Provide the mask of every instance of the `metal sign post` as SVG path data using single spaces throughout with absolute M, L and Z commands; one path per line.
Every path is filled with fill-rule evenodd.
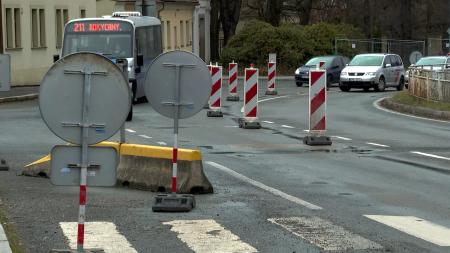
M 89 145 L 98 143 L 109 138 L 115 134 L 123 124 L 128 113 L 131 103 L 131 96 L 127 81 L 119 68 L 108 59 L 100 55 L 89 53 L 76 53 L 65 57 L 53 65 L 44 77 L 40 87 L 39 106 L 42 118 L 51 131 L 64 140 L 76 145 L 54 147 L 52 151 L 51 172 L 51 183 L 58 185 L 79 185 L 79 210 L 77 236 L 77 252 L 103 252 L 99 249 L 84 250 L 87 186 L 114 186 L 116 181 L 117 153 L 115 149 L 110 147 L 95 147 Z M 52 252 L 74 252 L 71 250 L 55 250 Z
M 191 117 L 200 111 L 209 98 L 211 87 L 211 76 L 207 67 L 203 61 L 198 57 L 191 53 L 183 51 L 172 51 L 158 56 L 153 62 L 148 71 L 146 76 L 145 87 L 145 92 L 150 103 L 155 110 L 161 114 L 174 120 L 174 139 L 172 159 L 172 169 L 171 194 L 158 194 L 155 198 L 155 203 L 151 210 L 157 212 L 187 212 L 191 210 L 195 207 L 195 199 L 193 195 L 187 194 L 177 194 L 178 149 L 178 141 L 179 119 Z

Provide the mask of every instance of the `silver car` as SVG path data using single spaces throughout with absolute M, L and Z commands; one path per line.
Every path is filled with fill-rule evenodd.
M 355 56 L 347 66 L 341 72 L 339 88 L 343 91 L 348 91 L 352 88 L 362 88 L 365 92 L 372 88 L 376 91 L 383 91 L 387 87 L 396 87 L 397 90 L 403 90 L 405 82 L 405 72 L 402 60 L 397 54 L 361 54 Z

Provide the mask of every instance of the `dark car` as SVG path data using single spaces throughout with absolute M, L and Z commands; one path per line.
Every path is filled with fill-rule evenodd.
M 342 56 L 336 55 L 334 56 L 323 56 L 315 57 L 309 60 L 306 64 L 299 68 L 295 72 L 295 77 L 296 85 L 299 87 L 305 84 L 309 84 L 309 70 L 316 67 L 321 61 L 324 61 L 327 72 L 327 87 L 334 83 L 339 83 L 340 78 L 340 74 L 342 70 L 346 65 L 350 59 Z

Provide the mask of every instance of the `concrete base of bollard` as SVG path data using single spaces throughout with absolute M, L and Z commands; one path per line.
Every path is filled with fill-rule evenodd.
M 303 139 L 303 143 L 307 145 L 314 146 L 319 146 L 332 145 L 332 142 L 330 137 L 324 136 L 305 136 Z
M 218 111 L 213 110 L 209 110 L 208 112 L 207 110 L 207 117 L 223 117 L 223 112 L 218 110 Z
M 169 192 L 171 188 L 172 166 L 172 148 L 130 144 L 122 144 L 104 142 L 98 145 L 111 146 L 115 147 L 119 150 L 120 156 L 120 160 L 117 171 L 117 181 L 124 186 L 157 192 Z M 178 192 L 183 194 L 192 193 L 200 194 L 213 193 L 213 187 L 205 175 L 202 162 L 201 154 L 198 150 L 179 149 L 178 174 L 177 180 L 178 186 Z M 34 176 L 49 177 L 50 173 L 50 163 L 51 157 L 48 155 L 24 167 L 22 174 L 28 176 Z
M 155 198 L 155 202 L 151 209 L 155 212 L 188 212 L 195 208 L 195 197 L 190 194 L 175 194 L 158 194 Z
M 69 249 L 65 250 L 66 249 L 52 249 L 54 250 L 50 250 L 49 253 L 79 253 L 79 251 L 74 249 L 73 250 Z M 84 249 L 83 253 L 104 253 L 106 252 L 102 249 Z
M 226 97 L 228 98 L 225 100 L 230 101 L 239 101 L 240 99 L 238 95 L 231 95 Z
M 261 127 L 261 126 L 260 122 L 255 120 L 253 121 L 248 120 L 244 118 L 241 118 L 238 120 L 239 128 L 248 129 L 260 129 Z
M 266 90 L 265 95 L 278 95 L 277 91 L 275 90 L 272 91 Z
M 156 192 L 169 192 L 171 189 L 172 161 L 168 159 L 138 156 L 128 155 L 122 155 L 120 161 L 117 172 L 117 181 L 123 185 L 128 185 L 133 188 L 148 190 Z M 213 193 L 213 187 L 205 175 L 202 166 L 202 161 L 179 161 L 178 162 L 177 189 L 178 193 L 198 193 L 202 194 L 209 193 Z

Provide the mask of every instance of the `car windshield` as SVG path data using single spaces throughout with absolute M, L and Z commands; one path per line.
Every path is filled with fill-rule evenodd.
M 325 63 L 325 66 L 328 67 L 332 62 L 334 58 L 335 57 L 329 56 L 331 57 L 316 57 L 309 60 L 305 65 L 307 67 L 314 67 L 322 61 L 326 62 Z
M 430 65 L 441 65 L 445 64 L 446 60 L 446 57 L 425 57 L 423 58 L 422 58 L 418 61 L 417 61 L 415 65 L 417 66 Z
M 349 64 L 349 66 L 381 66 L 383 61 L 384 57 L 383 55 L 357 55 L 359 56 L 355 56 Z

